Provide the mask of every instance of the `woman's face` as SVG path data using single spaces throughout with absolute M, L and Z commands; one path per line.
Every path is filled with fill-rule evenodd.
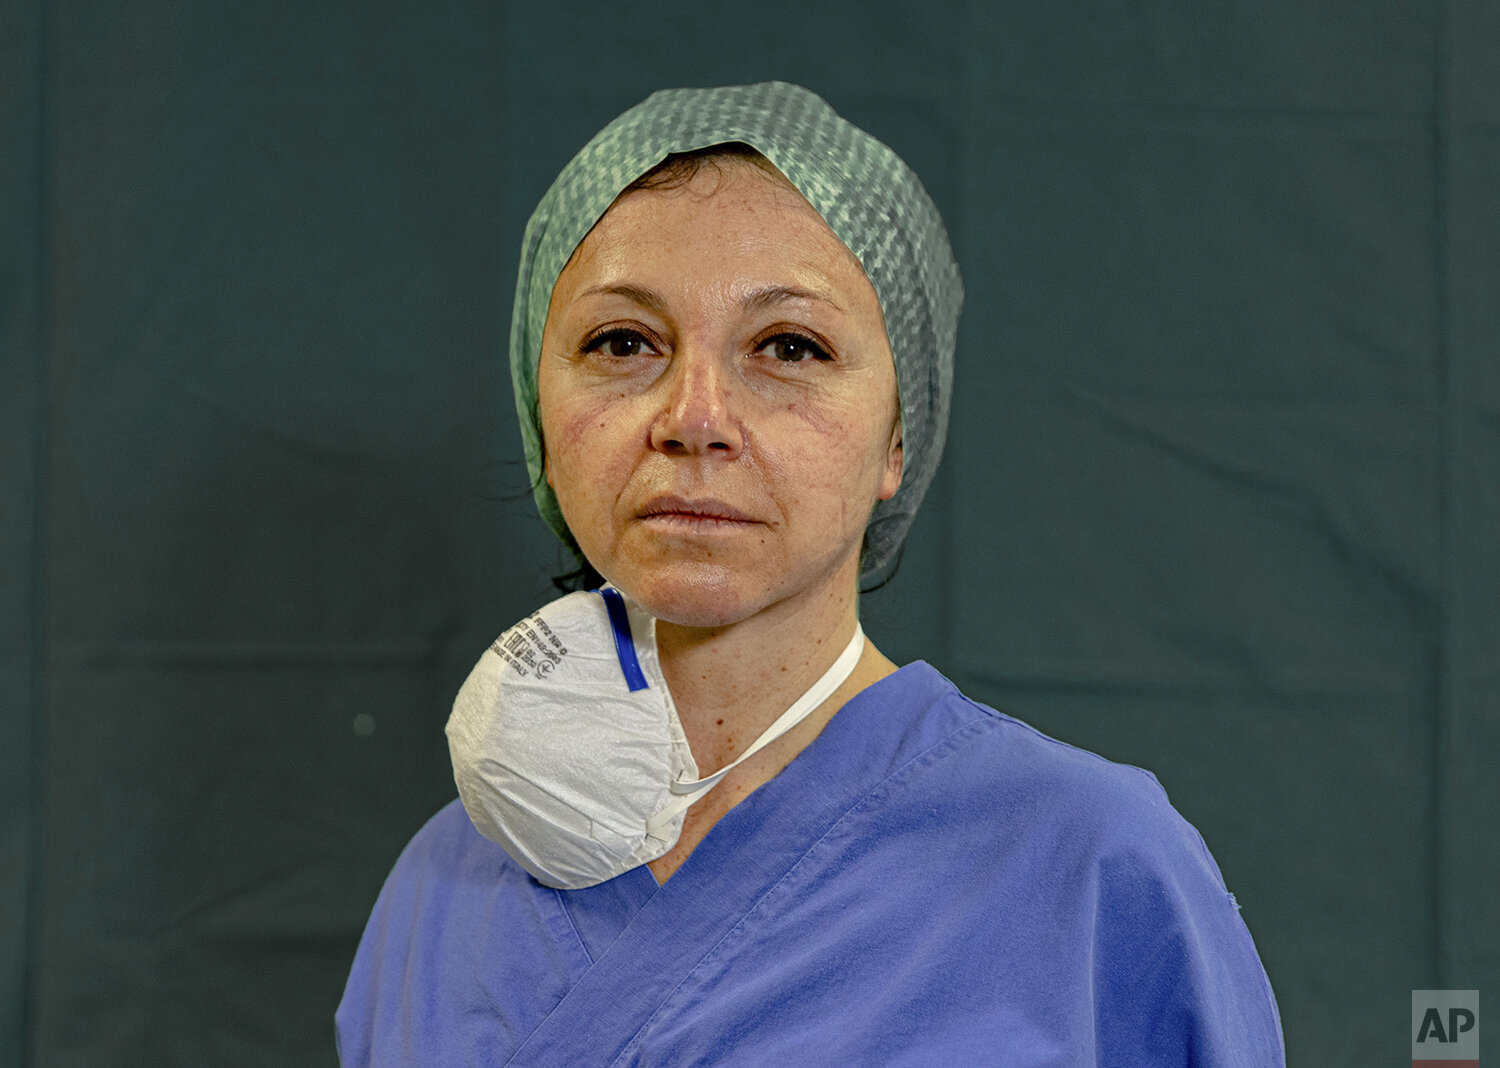
M 856 259 L 785 179 L 740 160 L 706 164 L 685 187 L 631 192 L 616 202 L 586 237 L 559 278 L 550 303 L 539 368 L 539 398 L 547 477 L 574 537 L 594 568 L 659 618 L 691 626 L 729 625 L 770 609 L 791 609 L 855 590 L 863 531 L 875 502 L 893 496 L 900 481 L 901 458 L 895 373 L 878 299 Z

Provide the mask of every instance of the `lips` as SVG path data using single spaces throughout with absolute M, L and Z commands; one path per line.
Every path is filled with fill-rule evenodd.
M 661 495 L 650 499 L 637 513 L 641 519 L 708 526 L 715 524 L 752 524 L 760 522 L 754 516 L 717 499 L 707 498 L 685 498 L 672 495 Z

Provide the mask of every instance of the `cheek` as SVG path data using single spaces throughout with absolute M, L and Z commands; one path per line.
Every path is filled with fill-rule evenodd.
M 599 438 L 608 432 L 611 424 L 608 402 L 588 394 L 572 393 L 558 397 L 543 393 L 540 408 L 542 431 L 549 471 L 555 467 L 568 468 L 595 450 Z
M 623 410 L 619 398 L 582 392 L 543 400 L 542 421 L 546 476 L 570 524 L 587 523 L 611 507 L 628 475 L 633 450 L 628 447 L 633 423 L 630 411 Z
M 890 422 L 872 425 L 871 412 L 881 407 L 875 402 L 857 402 L 838 405 L 788 405 L 782 412 L 796 431 L 781 438 L 783 444 L 795 441 L 795 448 L 770 446 L 775 435 L 763 436 L 761 454 L 765 466 L 781 477 L 777 480 L 790 488 L 789 498 L 805 507 L 817 508 L 821 500 L 825 512 L 836 505 L 840 520 L 853 516 L 861 522 L 883 488 L 890 465 L 891 445 Z

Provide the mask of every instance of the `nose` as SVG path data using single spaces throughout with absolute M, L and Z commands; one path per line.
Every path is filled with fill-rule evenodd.
M 674 359 L 663 384 L 666 394 L 662 409 L 651 427 L 651 445 L 656 450 L 669 455 L 713 455 L 728 459 L 736 458 L 744 448 L 743 432 L 731 398 L 733 373 L 718 355 L 680 351 Z

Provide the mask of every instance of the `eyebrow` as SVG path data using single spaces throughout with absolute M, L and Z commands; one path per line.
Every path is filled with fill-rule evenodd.
M 825 303 L 842 313 L 843 308 L 826 293 L 798 286 L 774 285 L 758 289 L 741 299 L 741 308 L 746 311 L 759 311 L 787 301 L 803 300 Z M 622 284 L 593 286 L 578 294 L 580 298 L 597 295 L 619 296 L 638 304 L 658 314 L 666 315 L 668 311 L 667 302 L 661 295 L 648 288 L 626 283 Z

